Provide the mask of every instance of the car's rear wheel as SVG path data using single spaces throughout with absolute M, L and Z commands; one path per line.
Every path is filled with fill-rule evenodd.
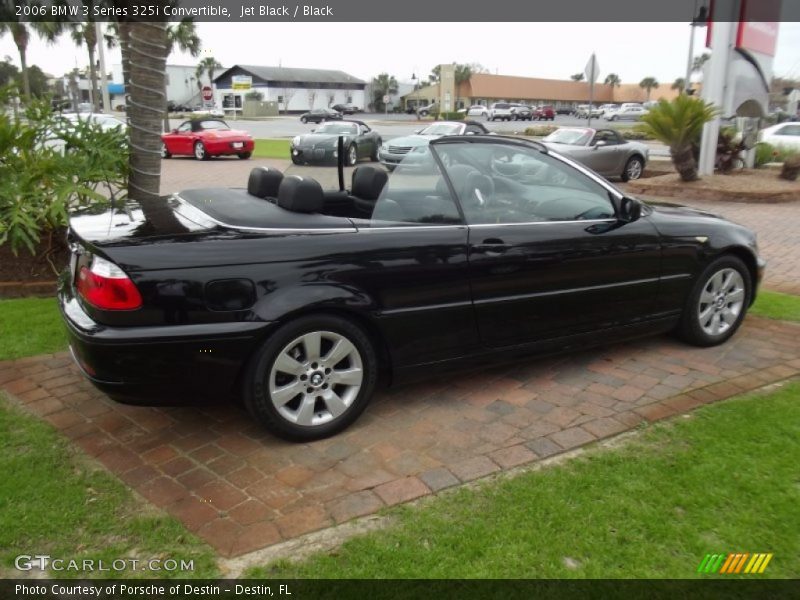
M 353 166 L 357 164 L 358 160 L 358 154 L 357 147 L 353 144 L 351 144 L 348 149 L 346 155 L 346 164 L 349 166 Z
M 642 159 L 637 156 L 634 156 L 629 159 L 626 164 L 623 172 L 621 176 L 623 181 L 636 180 L 640 178 L 643 172 L 644 165 Z
M 194 144 L 194 155 L 197 160 L 207 160 L 209 157 L 206 150 L 205 145 L 199 141 Z
M 161 159 L 166 159 L 171 158 L 171 154 L 168 150 L 166 144 L 162 142 L 161 155 Z
M 349 320 L 330 315 L 311 315 L 286 324 L 269 337 L 252 361 L 246 377 L 244 394 L 245 404 L 250 413 L 276 435 L 293 441 L 306 441 L 331 436 L 352 424 L 365 408 L 374 390 L 377 378 L 377 358 L 372 342 L 364 331 Z
M 238 156 L 240 159 L 245 160 L 250 158 L 252 154 L 251 152 L 246 152 L 242 153 L 239 153 Z
M 381 139 L 377 139 L 375 143 L 373 151 L 370 157 L 371 161 L 376 162 L 380 161 L 379 160 L 379 149 L 382 144 L 382 140 Z
M 721 344 L 733 335 L 740 325 L 748 308 L 752 292 L 752 282 L 749 270 L 740 258 L 730 255 L 726 255 L 715 260 L 704 269 L 687 300 L 677 332 L 686 341 L 697 346 L 710 346 Z
M 300 117 L 301 123 L 306 124 L 308 121 L 306 117 Z

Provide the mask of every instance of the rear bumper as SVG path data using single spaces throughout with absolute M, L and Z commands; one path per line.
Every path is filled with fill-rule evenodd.
M 270 324 L 262 322 L 241 322 L 121 328 L 108 327 L 96 322 L 85 312 L 75 297 L 62 286 L 58 296 L 60 310 L 66 326 L 70 350 L 75 361 L 89 381 L 113 399 L 125 403 L 144 405 L 173 405 L 231 399 L 238 394 L 240 378 L 250 356 L 261 340 Z

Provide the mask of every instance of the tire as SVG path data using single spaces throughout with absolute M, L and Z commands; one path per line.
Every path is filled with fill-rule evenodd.
M 613 115 L 608 119 L 611 121 L 616 121 L 618 120 L 617 116 Z
M 207 160 L 210 158 L 203 143 L 199 141 L 194 144 L 194 155 L 197 160 Z
M 705 347 L 721 344 L 731 337 L 739 327 L 749 306 L 752 295 L 752 282 L 750 272 L 741 259 L 732 255 L 725 255 L 711 262 L 700 275 L 687 299 L 677 331 L 680 337 L 689 344 Z
M 295 156 L 294 154 L 289 155 L 291 156 L 292 163 L 296 165 L 300 165 L 304 164 L 304 162 L 299 156 Z
M 367 406 L 375 388 L 378 369 L 377 359 L 373 344 L 365 332 L 351 321 L 332 315 L 309 315 L 285 324 L 269 337 L 250 362 L 244 380 L 244 402 L 248 411 L 271 432 L 280 437 L 293 441 L 307 441 L 328 437 L 344 429 L 354 422 Z M 331 355 L 338 346 L 341 357 Z M 315 339 L 321 340 L 314 352 Z M 310 342 L 311 352 L 305 345 Z M 345 372 L 347 379 L 341 379 Z
M 345 159 L 345 164 L 348 166 L 353 166 L 357 164 L 358 160 L 358 153 L 357 148 L 353 143 L 348 147 Z
M 621 175 L 622 181 L 625 182 L 632 180 L 636 180 L 641 177 L 644 167 L 644 162 L 639 156 L 634 156 L 629 158 Z
M 171 158 L 172 154 L 168 151 L 166 146 L 167 145 L 162 142 L 161 157 L 163 159 L 167 159 Z
M 246 152 L 242 153 L 239 153 L 238 156 L 240 159 L 245 160 L 250 158 L 252 154 L 251 152 Z
M 424 117 L 428 115 L 428 111 L 420 111 L 419 114 L 420 116 Z
M 378 139 L 375 144 L 374 149 L 369 159 L 373 162 L 377 162 L 379 161 L 379 157 L 378 155 L 380 146 L 382 145 L 382 140 Z
M 301 123 L 306 124 L 308 121 L 306 117 L 300 117 Z

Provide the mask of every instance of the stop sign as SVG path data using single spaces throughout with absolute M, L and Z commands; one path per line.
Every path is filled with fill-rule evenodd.
M 205 101 L 209 101 L 213 99 L 213 91 L 211 87 L 209 86 L 204 86 L 202 89 L 202 99 Z

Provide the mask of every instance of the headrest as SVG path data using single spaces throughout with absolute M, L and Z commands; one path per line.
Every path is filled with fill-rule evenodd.
M 481 205 L 487 200 L 493 196 L 495 188 L 493 180 L 489 177 L 478 172 L 472 172 L 467 175 L 460 197 L 462 205 L 477 206 Z
M 297 176 L 290 176 L 283 179 L 278 190 L 277 203 L 280 207 L 294 212 L 307 213 L 318 212 L 322 210 L 324 202 L 324 194 L 321 186 L 316 180 Z
M 367 200 L 377 200 L 386 184 L 388 180 L 388 176 L 385 171 L 371 166 L 360 166 L 354 169 L 352 176 L 352 187 L 351 194 L 356 197 Z
M 284 176 L 280 171 L 267 167 L 256 167 L 251 170 L 248 181 L 247 189 L 249 194 L 262 198 L 276 198 L 278 195 L 278 191 Z

